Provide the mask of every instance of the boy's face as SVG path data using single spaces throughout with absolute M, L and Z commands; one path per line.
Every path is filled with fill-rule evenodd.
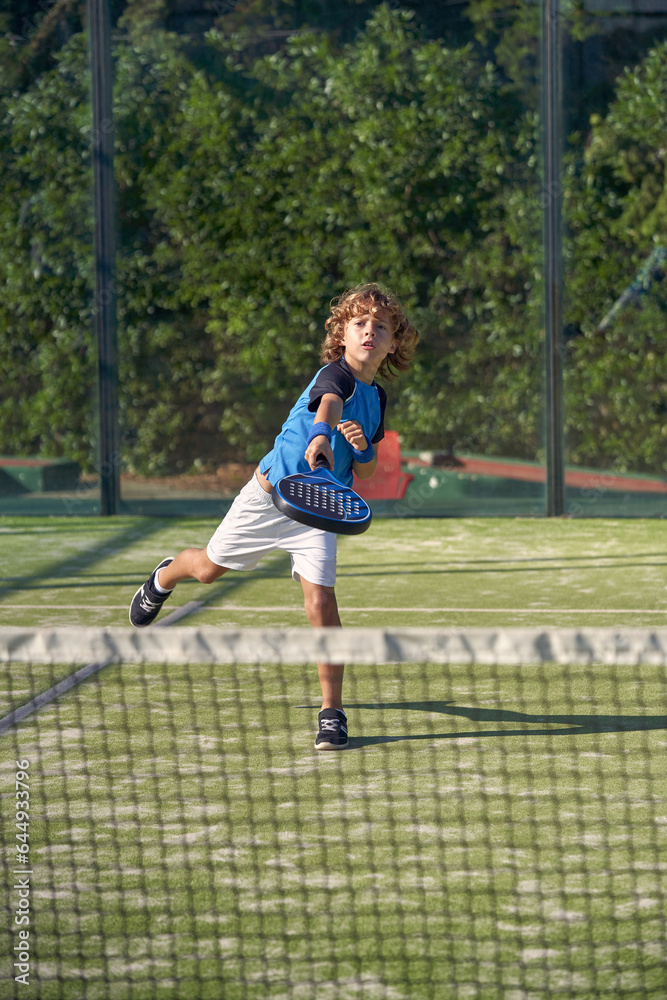
M 345 349 L 345 358 L 348 364 L 355 372 L 372 380 L 385 357 L 394 351 L 398 345 L 394 335 L 392 320 L 388 310 L 380 309 L 373 314 L 362 304 L 361 311 L 346 322 L 343 333 L 343 342 Z

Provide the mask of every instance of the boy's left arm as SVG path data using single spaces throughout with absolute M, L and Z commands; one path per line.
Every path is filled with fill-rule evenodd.
M 362 452 L 366 450 L 371 445 L 374 449 L 374 456 L 370 461 L 364 462 L 353 461 L 352 466 L 354 472 L 360 480 L 366 479 L 372 477 L 376 470 L 378 462 L 378 457 L 377 450 L 367 439 L 360 424 L 355 420 L 348 420 L 338 424 L 337 429 L 353 447 Z

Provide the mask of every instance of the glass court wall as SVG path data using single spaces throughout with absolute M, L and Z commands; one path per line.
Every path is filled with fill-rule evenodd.
M 579 40 L 565 45 L 563 71 L 563 128 L 566 145 L 564 168 L 564 353 L 566 455 L 571 470 L 565 510 L 575 516 L 617 515 L 666 516 L 667 408 L 665 356 L 667 352 L 667 222 L 661 190 L 664 179 L 663 152 L 664 123 L 667 112 L 667 4 L 641 0 L 635 3 L 613 1 L 587 4 L 580 14 Z
M 223 0 L 199 9 L 172 0 L 161 5 L 114 3 L 110 9 L 113 95 L 115 269 L 109 280 L 116 316 L 118 399 L 102 408 L 116 429 L 116 445 L 100 457 L 95 268 L 89 32 L 82 22 L 14 98 L 32 109 L 21 134 L 8 95 L 3 116 L 14 195 L 7 199 L 3 243 L 5 281 L 38 291 L 6 308 L 0 335 L 12 369 L 4 391 L 3 459 L 68 467 L 73 478 L 1 488 L 0 513 L 100 513 L 100 483 L 120 475 L 117 513 L 221 515 L 271 443 L 290 407 L 320 365 L 319 350 L 330 299 L 351 285 L 375 279 L 398 292 L 422 337 L 412 370 L 390 384 L 386 426 L 400 439 L 400 476 L 387 473 L 371 501 L 377 513 L 389 516 L 543 515 L 547 510 L 545 206 L 555 193 L 562 203 L 563 297 L 557 344 L 563 375 L 564 513 L 573 516 L 662 516 L 667 510 L 667 437 L 664 433 L 664 221 L 660 207 L 660 121 L 665 118 L 667 13 L 626 5 L 561 7 L 557 21 L 560 56 L 560 180 L 558 190 L 546 184 L 543 139 L 545 76 L 541 11 L 537 5 L 342 2 L 336 5 Z M 55 264 L 34 278 L 40 230 Z M 30 135 L 44 161 L 28 167 Z M 33 94 L 51 86 L 55 94 L 40 107 Z M 37 212 L 41 227 L 26 227 L 28 214 Z
M 97 361 L 93 319 L 98 305 L 95 297 L 92 163 L 99 141 L 93 130 L 90 97 L 90 58 L 85 35 L 76 17 L 63 13 L 45 25 L 44 4 L 4 4 L 0 16 L 0 142 L 2 173 L 0 188 L 0 490 L 0 514 L 99 514 L 100 457 L 98 444 Z

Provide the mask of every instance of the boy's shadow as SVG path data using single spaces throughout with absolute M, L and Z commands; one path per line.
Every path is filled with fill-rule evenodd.
M 461 706 L 449 701 L 418 701 L 412 702 L 360 703 L 346 704 L 346 710 L 375 710 L 394 713 L 390 725 L 395 731 L 393 735 L 350 737 L 350 748 L 355 748 L 404 741 L 475 738 L 479 739 L 493 737 L 590 735 L 604 733 L 638 732 L 667 729 L 667 715 L 581 714 L 532 714 L 497 708 L 488 708 Z M 422 711 L 468 719 L 477 723 L 504 723 L 503 727 L 490 729 L 483 728 L 468 730 L 455 729 L 447 732 L 401 733 L 401 718 L 395 714 L 404 711 Z

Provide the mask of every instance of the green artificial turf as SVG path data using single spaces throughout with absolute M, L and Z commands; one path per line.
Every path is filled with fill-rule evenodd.
M 345 625 L 473 626 L 544 625 L 661 625 L 667 620 L 667 531 L 660 520 L 461 519 L 375 520 L 365 535 L 339 538 L 337 594 Z M 2 573 L 0 580 L 0 624 L 51 625 L 125 625 L 130 597 L 162 557 L 192 546 L 205 547 L 217 523 L 199 519 L 60 519 L 0 518 Z M 222 626 L 305 625 L 300 587 L 290 580 L 289 556 L 277 553 L 252 573 L 229 573 L 209 587 L 195 582 L 181 584 L 164 610 L 195 600 L 205 602 L 205 609 L 187 619 L 187 624 Z
M 14 983 L 8 947 L 0 969 L 0 997 L 95 998 L 394 1000 L 553 1000 L 667 997 L 665 858 L 667 815 L 665 669 L 660 667 L 347 665 L 346 700 L 353 745 L 344 754 L 318 754 L 313 748 L 319 692 L 314 668 L 289 666 L 173 667 L 110 666 L 1 736 L 2 832 L 8 874 L 14 871 L 14 761 L 30 759 L 31 986 Z M 665 548 L 659 521 L 379 521 L 366 535 L 340 543 L 338 595 L 349 625 L 663 625 L 665 614 Z M 0 523 L 4 555 L 0 613 L 1 624 L 124 624 L 131 595 L 162 556 L 206 541 L 214 524 L 190 521 L 6 521 Z M 185 584 L 171 600 L 208 602 L 181 623 L 216 626 L 304 624 L 298 588 L 289 578 L 289 561 L 278 555 L 254 574 L 232 574 L 210 587 Z M 3 673 L 0 702 L 3 715 L 72 669 L 15 665 Z M 13 944 L 16 894 L 7 878 L 2 937 Z

